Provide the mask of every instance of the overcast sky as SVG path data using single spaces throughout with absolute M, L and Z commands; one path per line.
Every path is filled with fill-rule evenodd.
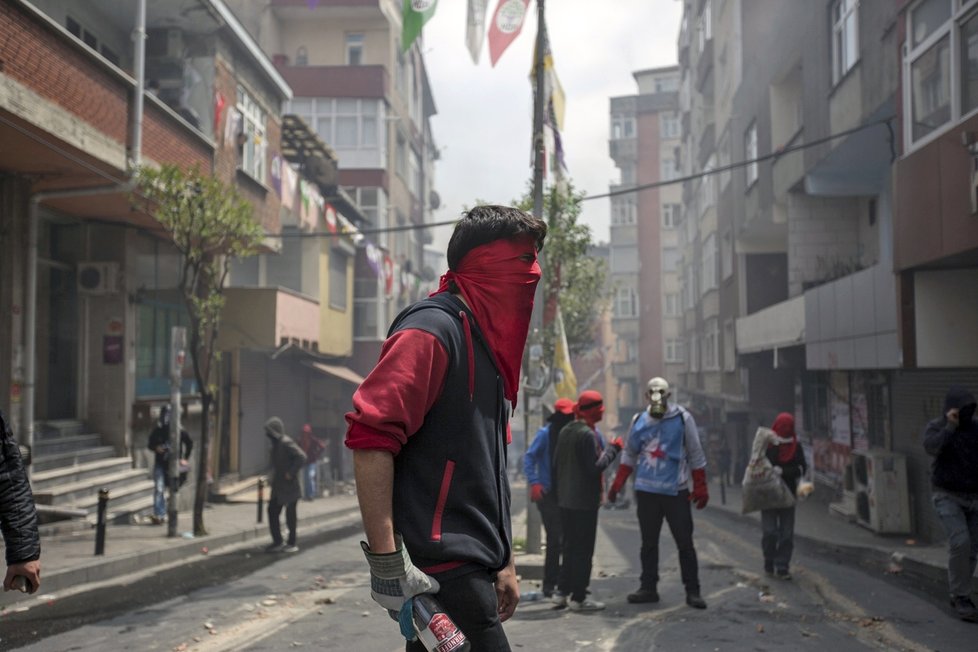
M 465 44 L 466 0 L 443 0 L 424 30 L 425 56 L 438 114 L 432 119 L 434 137 L 442 155 L 436 166 L 435 186 L 442 199 L 442 207 L 433 215 L 438 222 L 455 218 L 463 205 L 471 206 L 477 198 L 498 203 L 508 203 L 522 194 L 531 175 L 530 154 L 532 99 L 529 77 L 536 26 L 536 5 L 533 1 L 522 32 L 492 69 L 485 44 L 478 65 L 473 64 Z M 556 68 L 567 98 L 566 123 L 563 138 L 569 174 L 576 186 L 591 195 L 605 192 L 618 174 L 608 154 L 609 97 L 637 93 L 632 71 L 676 64 L 676 45 L 682 5 L 678 0 L 550 0 L 547 4 L 547 21 Z M 584 202 L 583 221 L 591 226 L 595 241 L 609 240 L 609 200 L 601 199 Z M 435 245 L 446 246 L 451 227 L 435 228 Z M 488 21 L 499 0 L 490 0 Z

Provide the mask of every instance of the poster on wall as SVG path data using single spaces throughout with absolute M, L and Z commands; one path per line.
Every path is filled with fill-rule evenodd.
M 829 376 L 828 391 L 828 401 L 829 431 L 828 436 L 815 439 L 813 443 L 814 470 L 821 481 L 836 486 L 842 485 L 845 468 L 848 463 L 852 446 L 852 436 L 849 400 L 850 399 L 848 372 L 831 372 Z
M 121 364 L 123 361 L 123 337 L 124 325 L 121 319 L 117 318 L 112 318 L 107 321 L 103 338 L 103 363 L 109 365 Z
M 850 408 L 852 436 L 852 450 L 868 450 L 870 446 L 869 439 L 869 424 L 867 390 L 865 379 L 861 374 L 855 373 L 852 376 L 850 399 Z

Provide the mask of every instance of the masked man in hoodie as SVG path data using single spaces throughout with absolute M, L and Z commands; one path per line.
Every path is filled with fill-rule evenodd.
M 637 467 L 634 489 L 642 542 L 640 555 L 642 567 L 640 590 L 626 596 L 630 603 L 652 603 L 660 601 L 656 586 L 658 582 L 659 540 L 663 520 L 667 521 L 678 549 L 682 581 L 685 588 L 687 605 L 703 610 L 707 606 L 700 594 L 697 557 L 693 542 L 693 522 L 690 503 L 695 503 L 697 509 L 704 509 L 709 499 L 705 469 L 706 461 L 693 417 L 684 407 L 668 401 L 671 394 L 667 380 L 656 376 L 647 383 L 649 408 L 636 416 L 632 423 L 617 474 L 608 494 L 609 501 L 614 501 L 631 472 Z M 691 479 L 692 491 L 688 488 Z
M 546 223 L 517 209 L 503 206 L 476 206 L 458 221 L 447 249 L 448 268 L 436 293 L 409 307 L 394 319 L 377 364 L 353 395 L 353 411 L 347 414 L 346 446 L 353 450 L 358 497 L 367 541 L 361 544 L 371 570 L 372 598 L 395 615 L 410 610 L 412 596 L 431 592 L 477 650 L 510 650 L 502 625 L 514 612 L 520 598 L 511 542 L 510 495 L 506 465 L 510 434 L 508 420 L 516 404 L 521 364 L 536 288 L 542 272 L 536 258 L 546 235 Z M 406 646 L 409 651 L 424 649 L 417 639 Z
M 271 417 L 264 425 L 266 435 L 272 443 L 271 460 L 272 471 L 271 492 L 267 508 L 270 534 L 273 542 L 266 548 L 267 552 L 282 552 L 293 553 L 299 551 L 296 544 L 297 532 L 297 503 L 301 495 L 299 475 L 306 462 L 306 455 L 295 441 L 285 433 L 284 424 L 279 417 Z M 283 542 L 280 520 L 283 508 L 285 509 L 288 532 L 287 542 Z
M 948 576 L 951 605 L 961 619 L 970 622 L 978 622 L 978 610 L 971 599 L 973 577 L 978 557 L 978 421 L 975 417 L 976 403 L 974 395 L 964 388 L 955 386 L 946 393 L 943 416 L 929 422 L 922 437 L 925 451 L 934 458 L 931 475 L 933 503 L 947 536 L 949 549 Z

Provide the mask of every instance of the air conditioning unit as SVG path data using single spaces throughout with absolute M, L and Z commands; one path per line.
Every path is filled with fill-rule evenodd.
M 911 532 L 909 493 L 905 455 L 887 451 L 875 449 L 864 451 L 852 451 L 852 460 L 857 522 L 877 533 L 904 534 Z
M 79 293 L 89 295 L 106 295 L 118 292 L 119 266 L 118 262 L 83 262 L 78 264 L 77 277 L 77 286 Z

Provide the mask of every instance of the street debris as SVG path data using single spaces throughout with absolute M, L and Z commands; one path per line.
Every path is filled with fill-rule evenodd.
M 275 606 L 278 604 L 276 599 L 266 599 L 261 602 L 261 605 L 266 607 Z
M 315 600 L 315 604 L 335 604 L 336 601 L 334 597 L 329 596 Z
M 765 591 L 758 592 L 758 601 L 765 603 L 772 603 L 776 600 L 773 595 Z
M 758 624 L 757 623 L 756 628 L 757 633 L 764 633 L 765 629 L 763 624 Z
M 888 574 L 898 574 L 902 572 L 903 568 L 904 555 L 899 552 L 895 552 L 891 555 L 889 563 L 885 572 Z

